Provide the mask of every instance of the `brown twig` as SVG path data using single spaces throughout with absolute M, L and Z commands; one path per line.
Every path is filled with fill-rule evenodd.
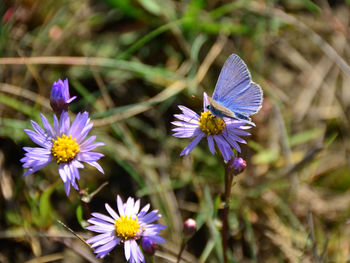
M 86 242 L 85 239 L 84 240 L 81 236 L 77 234 L 70 228 L 61 221 L 57 219 L 57 222 L 60 224 L 75 236 L 87 246 L 90 248 L 91 248 L 91 245 Z
M 51 109 L 50 103 L 48 99 L 36 93 L 22 88 L 12 84 L 2 83 L 0 83 L 0 91 L 6 93 L 7 93 L 24 98 L 38 103 L 42 106 L 48 110 L 52 110 Z

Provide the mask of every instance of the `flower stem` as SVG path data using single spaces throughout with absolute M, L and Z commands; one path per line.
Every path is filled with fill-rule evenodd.
M 85 218 L 89 218 L 91 213 L 90 210 L 88 203 L 84 198 L 85 194 L 85 190 L 80 190 L 76 191 L 78 192 L 80 198 L 80 202 L 83 209 L 83 213 Z M 81 189 L 78 181 L 76 182 L 77 184 L 79 189 Z
M 227 239 L 229 231 L 228 219 L 229 209 L 229 205 L 231 193 L 231 187 L 234 175 L 229 171 L 227 165 L 225 165 L 225 184 L 224 203 L 224 207 L 222 221 L 222 230 L 221 235 L 222 233 L 222 245 L 224 261 L 226 263 L 228 262 L 227 253 Z
M 181 246 L 179 253 L 177 257 L 177 261 L 175 262 L 179 263 L 181 259 L 182 254 L 185 249 L 187 244 L 187 240 L 184 239 L 186 238 L 183 238 Z

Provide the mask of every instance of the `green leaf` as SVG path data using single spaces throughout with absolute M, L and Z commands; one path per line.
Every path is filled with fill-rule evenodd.
M 27 134 L 23 131 L 24 129 L 29 128 L 29 122 L 27 121 L 18 120 L 14 119 L 6 118 L 0 118 L 0 124 L 1 128 L 0 131 L 0 136 L 8 137 L 12 139 L 17 142 L 26 140 L 28 138 Z
M 83 212 L 82 206 L 80 205 L 78 205 L 76 209 L 76 216 L 79 223 L 82 227 L 84 227 Z
M 322 134 L 324 130 L 320 129 L 310 129 L 312 130 L 307 130 L 300 133 L 294 135 L 290 137 L 289 141 L 290 145 L 290 147 L 292 147 L 303 144 L 316 138 Z
M 42 194 L 40 198 L 39 208 L 40 220 L 42 224 L 42 226 L 46 226 L 50 225 L 54 216 L 54 212 L 51 205 L 50 197 L 57 185 L 57 182 L 46 189 Z
M 140 9 L 135 6 L 132 2 L 133 1 L 125 0 L 106 0 L 109 4 L 121 10 L 123 14 L 129 17 L 133 18 L 138 19 L 142 16 L 144 16 L 144 12 Z
M 6 211 L 5 212 L 6 221 L 11 225 L 23 225 L 23 219 L 18 213 L 13 211 L 8 210 Z
M 279 152 L 275 150 L 271 149 L 272 150 L 265 150 L 261 151 L 253 156 L 252 160 L 254 164 L 259 165 L 257 164 L 261 164 L 274 163 L 279 157 Z
M 0 97 L 0 103 L 1 103 L 18 111 L 21 112 L 26 115 L 30 116 L 33 114 L 34 108 L 24 104 L 24 103 L 16 99 L 6 95 L 2 93 Z M 35 113 L 34 115 L 36 115 Z
M 161 8 L 157 2 L 153 0 L 138 0 L 139 4 L 145 8 L 146 10 L 152 14 L 159 16 L 161 13 Z

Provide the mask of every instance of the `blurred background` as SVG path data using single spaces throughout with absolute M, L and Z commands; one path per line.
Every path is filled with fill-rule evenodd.
M 199 229 L 189 242 L 182 262 L 223 262 L 220 231 L 224 185 L 224 170 L 217 156 L 211 156 L 205 140 L 186 158 L 178 156 L 190 140 L 171 137 L 173 115 L 180 112 L 176 105 L 184 105 L 199 113 L 202 109 L 203 91 L 211 95 L 222 66 L 230 53 L 236 53 L 246 62 L 254 80 L 264 89 L 263 108 L 252 118 L 256 124 L 242 149 L 241 157 L 247 160 L 247 169 L 234 179 L 230 209 L 229 262 L 350 262 L 350 173 L 349 164 L 350 134 L 350 96 L 349 1 L 303 0 L 240 0 L 236 1 L 216 0 L 94 0 L 58 1 L 6 0 L 0 3 L 0 262 L 100 262 L 85 245 L 56 220 L 61 221 L 82 237 L 89 238 L 93 234 L 84 229 L 89 214 L 82 208 L 80 195 L 74 191 L 67 197 L 57 171 L 57 165 L 53 164 L 25 178 L 19 161 L 24 155 L 23 146 L 35 146 L 22 129 L 31 128 L 30 120 L 40 121 L 40 111 L 52 120 L 49 98 L 52 82 L 69 78 L 71 96 L 79 96 L 71 105 L 72 116 L 80 111 L 89 110 L 94 124 L 92 133 L 107 145 L 96 150 L 106 154 L 100 162 L 105 171 L 105 176 L 90 167 L 81 171 L 80 187 L 87 195 L 97 190 L 88 202 L 90 211 L 105 213 L 104 202 L 116 209 L 116 195 L 142 198 L 142 205 L 150 202 L 153 209 L 159 209 L 163 216 L 159 222 L 168 226 L 162 233 L 167 242 L 158 246 L 153 262 L 175 262 L 181 244 L 183 222 L 188 216 L 196 219 Z M 125 262 L 123 247 L 118 245 L 102 262 Z

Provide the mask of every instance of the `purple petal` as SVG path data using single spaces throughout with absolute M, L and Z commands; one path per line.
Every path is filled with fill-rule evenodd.
M 124 251 L 126 260 L 129 261 L 131 254 L 130 241 L 126 241 L 124 244 Z
M 139 212 L 140 206 L 140 199 L 138 199 L 134 204 L 132 211 L 132 214 L 135 215 Z
M 223 134 L 225 134 L 225 135 L 230 137 L 231 139 L 236 141 L 240 143 L 244 143 L 245 145 L 246 141 L 235 134 L 234 135 L 234 131 L 230 130 L 225 130 Z
M 204 111 L 208 111 L 207 106 L 209 105 L 208 96 L 204 91 L 203 96 L 203 107 Z
M 223 136 L 214 135 L 214 139 L 225 161 L 226 162 L 230 160 L 233 155 L 234 157 L 232 150 L 230 146 L 222 137 Z
M 112 218 L 108 216 L 104 215 L 100 213 L 95 212 L 91 214 L 93 216 L 102 220 L 109 222 L 113 224 L 115 223 L 115 220 Z
M 104 171 L 102 167 L 96 162 L 85 162 L 92 166 L 94 166 L 97 170 L 103 174 L 104 174 Z
M 138 218 L 140 216 L 141 217 L 145 215 L 149 209 L 150 208 L 150 204 L 148 204 L 143 207 L 138 215 Z
M 51 150 L 52 143 L 52 139 L 48 136 L 45 137 L 45 136 L 38 134 L 32 130 L 26 129 L 24 130 L 32 141 L 37 144 L 43 147 L 44 148 L 50 148 Z
M 70 181 L 68 181 L 64 183 L 65 188 L 65 192 L 67 196 L 69 196 L 70 188 Z
M 110 252 L 119 242 L 120 240 L 121 239 L 117 238 L 104 245 L 98 248 L 93 252 L 97 253 L 101 253 L 102 252 L 106 253 Z
M 132 241 L 128 241 L 130 242 L 131 254 L 131 258 L 133 258 L 134 259 L 136 263 L 143 262 L 144 262 L 144 258 L 142 253 L 135 240 L 130 240 Z
M 120 216 L 125 216 L 125 210 L 124 205 L 122 201 L 122 200 L 118 194 L 117 196 L 117 203 L 118 211 Z
M 61 164 L 64 171 L 69 181 L 71 181 L 73 178 L 71 173 L 69 167 L 68 163 L 63 163 Z
M 32 120 L 31 121 L 32 126 L 38 135 L 40 135 L 40 136 L 45 138 L 48 137 L 47 133 L 41 128 L 39 124 Z
M 106 203 L 105 206 L 106 209 L 111 216 L 116 220 L 120 219 L 119 218 L 118 214 L 109 206 L 110 205 Z
M 71 161 L 72 165 L 76 166 L 74 167 L 81 169 L 79 168 L 84 168 L 84 165 L 80 162 L 77 160 L 73 160 Z
M 180 156 L 184 155 L 188 155 L 195 147 L 205 135 L 204 133 L 203 133 L 199 135 L 188 145 L 184 149 L 180 154 Z
M 182 127 L 186 127 L 197 128 L 199 126 L 198 122 L 193 124 L 193 123 L 184 122 L 180 121 L 174 121 L 170 123 L 176 126 Z
M 68 113 L 69 112 L 63 111 L 62 111 L 59 122 L 60 134 L 60 135 L 64 134 L 67 135 L 70 133 L 68 133 L 70 125 L 70 119 Z
M 138 212 L 137 210 L 135 214 L 134 210 L 135 206 L 135 202 L 134 198 L 130 197 L 127 200 L 125 210 L 125 215 L 128 216 L 134 217 L 137 213 Z
M 228 131 L 236 135 L 243 136 L 247 136 L 251 135 L 250 133 L 239 129 L 231 129 Z
M 177 106 L 181 109 L 179 110 L 182 110 L 183 114 L 189 118 L 199 120 L 200 116 L 196 113 L 190 109 L 184 106 L 181 105 Z
M 111 236 L 113 232 L 109 232 L 101 234 L 100 234 L 93 237 L 85 241 L 90 244 L 93 243 L 97 242 L 104 239 L 105 238 L 109 237 Z
M 51 138 L 56 138 L 56 134 L 51 126 L 48 121 L 46 117 L 42 114 L 40 114 L 42 123 L 44 128 L 48 134 Z
M 110 232 L 114 230 L 102 228 L 101 226 L 91 225 L 92 226 L 88 226 L 85 228 L 91 231 L 101 233 Z
M 94 135 L 92 136 L 87 139 L 82 143 L 80 144 L 80 148 L 84 147 L 91 144 L 96 138 L 96 136 Z
M 214 143 L 213 136 L 209 135 L 211 136 L 207 136 L 208 145 L 209 149 L 213 156 L 215 153 L 215 147 Z
M 75 118 L 69 130 L 69 134 L 73 135 L 72 136 L 72 137 L 77 138 L 77 142 L 80 143 L 80 142 L 78 139 L 80 136 L 85 127 L 86 126 L 89 119 L 89 115 L 88 112 L 79 113 L 81 112 L 79 112 Z
M 235 141 L 233 137 L 229 135 L 225 132 L 222 133 L 223 136 L 226 140 L 233 148 L 239 152 L 241 152 L 241 149 L 237 142 Z
M 67 181 L 68 180 L 69 180 L 67 175 L 64 169 L 64 165 L 62 164 L 60 164 L 59 167 L 59 174 L 63 182 L 66 183 Z
M 95 248 L 99 246 L 105 245 L 107 243 L 115 239 L 115 236 L 108 236 L 110 237 L 106 237 L 103 239 L 98 241 L 91 245 L 91 248 Z
M 138 217 L 139 219 L 142 223 L 143 224 L 148 224 L 154 221 L 155 221 L 161 217 L 161 216 L 162 215 L 158 214 L 158 210 L 154 210 L 144 216 L 142 218 Z
M 27 176 L 41 169 L 47 165 L 51 160 L 51 159 L 45 163 L 36 166 L 28 169 L 23 175 L 23 176 Z
M 56 136 L 57 138 L 57 136 L 61 136 L 59 124 L 59 122 L 56 115 L 54 113 L 53 116 L 53 128 L 55 132 Z
M 70 103 L 78 97 L 76 96 L 74 96 L 72 97 L 66 101 L 66 103 Z
M 41 156 L 42 155 L 46 155 L 51 154 L 51 151 L 49 149 L 37 147 L 23 147 L 24 150 L 29 154 L 37 155 Z
M 183 114 L 174 114 L 174 117 L 181 121 L 183 121 L 187 123 L 190 123 L 198 125 L 199 122 L 198 121 L 199 119 L 198 118 L 194 119 L 193 117 L 189 117 Z
M 146 236 L 148 237 L 153 241 L 157 243 L 164 243 L 165 241 L 165 239 L 157 235 L 144 235 L 142 236 Z
M 79 161 L 88 162 L 93 162 L 98 160 L 105 155 L 101 154 L 103 153 L 91 152 L 79 152 L 77 156 L 77 158 Z
M 102 142 L 97 142 L 89 145 L 83 146 L 81 144 L 80 149 L 80 151 L 83 152 L 87 152 L 92 150 L 96 148 L 97 147 L 106 145 Z
M 114 230 L 114 223 L 111 224 L 101 219 L 97 218 L 93 218 L 95 217 L 88 219 L 87 221 L 92 224 L 99 226 L 102 228 L 109 230 Z

